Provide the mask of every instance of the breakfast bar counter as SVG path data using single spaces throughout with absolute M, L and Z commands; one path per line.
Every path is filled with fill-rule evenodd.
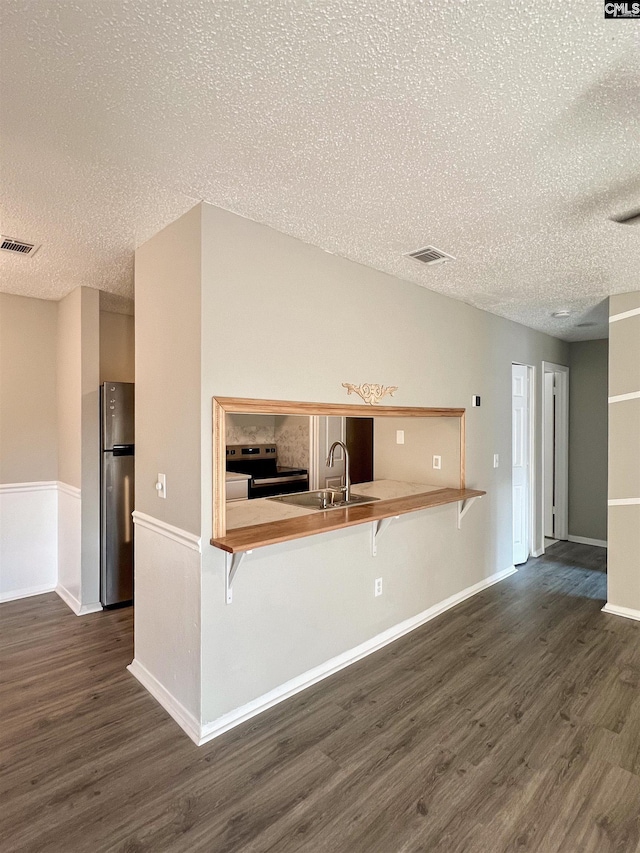
M 255 518 L 263 518 L 262 522 L 228 529 L 225 536 L 210 539 L 212 545 L 230 554 L 245 552 L 258 548 L 370 522 L 379 522 L 385 519 L 445 504 L 454 503 L 470 505 L 471 500 L 483 496 L 484 490 L 443 488 L 421 484 L 398 483 L 394 481 L 383 480 L 365 484 L 353 484 L 353 492 L 380 498 L 374 502 L 347 507 L 319 510 L 288 506 L 265 499 L 241 503 L 246 506 L 244 512 L 249 513 Z M 257 507 L 251 508 L 251 503 L 264 505 L 263 509 Z M 242 522 L 237 514 L 232 523 Z M 238 514 L 242 513 L 244 507 L 238 507 Z M 236 505 L 231 511 L 236 512 Z

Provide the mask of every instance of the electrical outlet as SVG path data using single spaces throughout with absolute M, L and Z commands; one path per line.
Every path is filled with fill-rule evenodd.
M 493 466 L 494 468 L 498 468 L 499 466 L 499 454 L 494 454 L 493 461 Z
M 376 578 L 374 584 L 374 596 L 378 596 L 382 595 L 382 578 Z
M 404 430 L 397 430 L 396 433 L 396 443 L 400 445 L 405 443 L 405 435 Z
M 433 458 L 433 469 L 441 470 L 441 456 L 439 455 L 434 455 Z
M 160 498 L 166 499 L 166 475 L 158 472 L 157 479 L 155 486 L 157 495 Z

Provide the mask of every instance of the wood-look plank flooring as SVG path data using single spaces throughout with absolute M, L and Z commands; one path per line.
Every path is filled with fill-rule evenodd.
M 54 594 L 3 604 L 0 609 L 0 852 L 5 853 L 98 853 L 102 851 L 170 853 L 268 853 L 500 853 L 510 851 L 549 853 L 625 853 L 640 850 L 640 623 L 601 613 L 606 586 L 604 549 L 559 543 L 512 576 L 377 653 L 202 747 L 197 748 L 124 668 L 132 659 L 132 612 L 126 609 L 76 618 Z

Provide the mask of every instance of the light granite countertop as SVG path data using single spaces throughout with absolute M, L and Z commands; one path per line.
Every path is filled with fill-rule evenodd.
M 265 498 L 251 500 L 227 502 L 226 507 L 226 526 L 227 530 L 259 524 L 264 524 L 311 514 L 316 514 L 318 510 L 291 505 Z M 381 500 L 387 500 L 431 492 L 443 488 L 442 486 L 387 480 L 378 480 L 365 483 L 359 483 L 352 486 L 352 493 L 375 497 Z
M 226 507 L 226 526 L 227 530 L 259 524 L 263 524 L 315 513 L 316 510 L 281 503 L 265 498 L 227 502 Z
M 442 486 L 399 481 L 381 479 L 365 483 L 356 484 L 352 486 L 352 493 L 376 497 L 382 500 L 386 500 L 431 492 L 443 488 Z

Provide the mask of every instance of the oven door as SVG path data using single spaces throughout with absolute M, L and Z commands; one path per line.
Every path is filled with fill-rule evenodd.
M 250 481 L 249 492 L 249 498 L 253 499 L 269 497 L 282 494 L 307 491 L 309 490 L 309 482 L 308 475 L 304 474 L 281 477 L 273 477 L 255 478 Z

